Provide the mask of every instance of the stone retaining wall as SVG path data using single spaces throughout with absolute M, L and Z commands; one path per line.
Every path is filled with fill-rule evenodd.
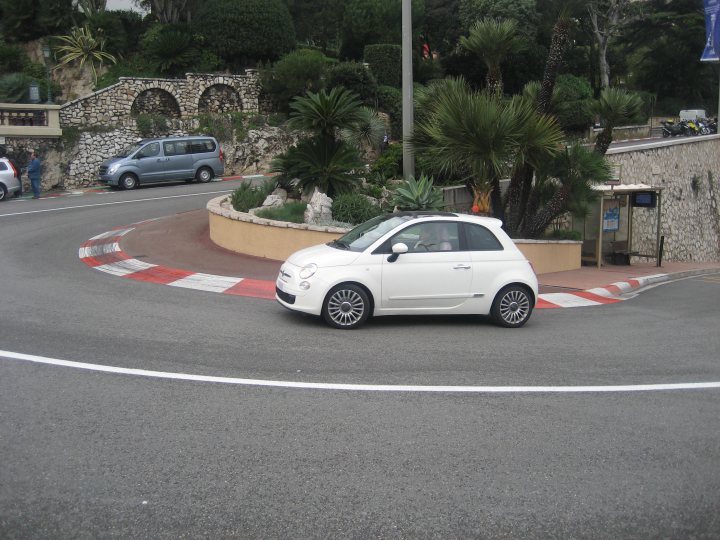
M 720 135 L 666 140 L 639 146 L 610 150 L 607 155 L 610 162 L 621 167 L 621 184 L 648 184 L 662 189 L 661 200 L 662 213 L 660 234 L 665 236 L 664 259 L 681 262 L 703 262 L 720 260 Z M 657 213 L 655 209 L 633 208 L 633 249 L 642 253 L 654 253 L 657 222 Z

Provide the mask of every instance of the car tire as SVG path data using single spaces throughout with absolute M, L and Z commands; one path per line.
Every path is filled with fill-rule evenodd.
M 7 199 L 7 190 L 5 186 L 1 184 L 0 185 L 0 201 L 3 201 Z
M 532 293 L 524 287 L 517 285 L 511 285 L 502 289 L 495 297 L 491 310 L 491 316 L 497 325 L 509 328 L 517 328 L 523 326 L 529 318 L 532 312 L 534 305 Z
M 322 315 L 327 324 L 335 328 L 348 330 L 358 328 L 363 325 L 370 315 L 370 308 L 371 304 L 368 294 L 362 287 L 352 284 L 340 284 L 331 289 L 327 295 L 323 304 Z
M 131 173 L 124 173 L 119 180 L 119 187 L 125 190 L 131 190 L 136 188 L 138 184 L 137 177 Z
M 206 167 L 202 167 L 197 171 L 196 176 L 196 180 L 200 183 L 206 183 L 211 181 L 214 176 L 213 172 L 210 168 Z

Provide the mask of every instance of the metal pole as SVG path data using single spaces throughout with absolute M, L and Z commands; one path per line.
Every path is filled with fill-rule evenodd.
M 661 237 L 661 220 L 662 198 L 661 200 L 662 191 L 657 191 L 657 199 L 656 203 L 657 219 L 656 242 L 656 266 L 660 268 L 662 260 L 662 250 L 664 246 L 664 236 Z
M 402 0 L 402 98 L 403 152 L 403 176 L 406 180 L 415 174 L 414 159 L 409 145 L 409 141 L 412 134 L 414 121 L 413 106 L 412 38 L 412 23 L 411 0 Z

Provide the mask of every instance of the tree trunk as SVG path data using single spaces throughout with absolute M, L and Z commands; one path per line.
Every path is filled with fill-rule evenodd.
M 553 29 L 551 44 L 546 64 L 541 87 L 538 97 L 538 111 L 543 114 L 548 114 L 556 79 L 566 50 L 570 41 L 569 37 L 570 33 L 570 19 L 561 16 L 556 23 Z
M 601 155 L 605 155 L 609 147 L 612 142 L 612 137 L 613 125 L 606 125 L 603 130 L 599 133 L 595 144 L 594 151 Z
M 552 222 L 555 219 L 564 211 L 570 192 L 568 187 L 561 187 L 552 198 L 526 225 L 523 230 L 525 238 L 536 238 L 540 237 Z
M 514 236 L 518 234 L 528 197 L 524 197 L 525 193 L 529 191 L 532 182 L 533 172 L 532 168 L 528 163 L 524 163 L 515 169 L 507 191 L 504 206 L 506 210 L 505 217 L 505 229 L 510 235 Z

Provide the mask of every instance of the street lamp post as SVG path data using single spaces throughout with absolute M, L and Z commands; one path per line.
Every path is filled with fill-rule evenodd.
M 48 44 L 44 44 L 42 50 L 45 61 L 46 72 L 47 86 L 47 103 L 49 104 L 53 103 L 52 98 L 52 94 L 50 74 L 50 68 L 51 52 L 50 48 Z
M 402 0 L 402 95 L 403 155 L 403 176 L 406 180 L 415 173 L 414 158 L 410 148 L 410 138 L 412 134 L 414 121 L 413 106 L 413 81 L 412 58 L 412 27 L 411 0 Z

